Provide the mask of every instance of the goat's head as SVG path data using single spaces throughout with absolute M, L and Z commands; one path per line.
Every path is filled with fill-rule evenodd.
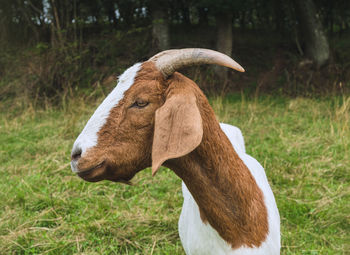
M 151 165 L 153 175 L 165 160 L 183 156 L 195 149 L 201 142 L 203 132 L 201 115 L 196 102 L 196 96 L 193 92 L 197 87 L 194 82 L 179 74 L 173 72 L 182 67 L 197 64 L 217 64 L 235 69 L 239 71 L 245 71 L 242 67 L 226 55 L 211 50 L 201 49 L 184 49 L 180 50 L 170 50 L 159 53 L 144 63 L 138 63 L 128 69 L 120 76 L 118 84 L 97 109 L 73 145 L 71 166 L 73 171 L 85 180 L 90 181 L 110 180 L 128 183 L 131 178 L 139 171 Z

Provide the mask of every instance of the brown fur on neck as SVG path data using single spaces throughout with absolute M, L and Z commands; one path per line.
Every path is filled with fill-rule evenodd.
M 190 80 L 176 72 L 170 79 L 170 83 L 167 93 L 195 93 L 203 122 L 203 138 L 201 143 L 195 150 L 183 157 L 166 161 L 165 165 L 173 170 L 185 183 L 200 208 L 201 219 L 206 223 L 206 221 L 218 232 L 220 236 L 234 248 L 238 248 L 242 246 L 253 247 L 259 247 L 266 238 L 268 233 L 268 226 L 267 211 L 264 201 L 264 197 L 254 178 L 247 167 L 239 157 L 228 139 L 221 129 L 213 111 L 204 95 L 198 87 Z

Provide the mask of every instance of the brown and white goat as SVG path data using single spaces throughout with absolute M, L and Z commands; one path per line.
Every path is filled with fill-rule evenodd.
M 179 233 L 186 254 L 265 254 L 280 254 L 280 221 L 277 206 L 263 168 L 256 160 L 245 153 L 244 148 L 237 149 L 235 138 L 229 140 L 222 130 L 206 97 L 194 82 L 176 71 L 181 67 L 196 64 L 217 64 L 244 71 L 235 61 L 223 54 L 206 49 L 185 49 L 161 52 L 146 62 L 136 64 L 128 69 L 121 75 L 117 86 L 97 109 L 73 145 L 71 166 L 72 170 L 85 180 L 93 182 L 105 180 L 128 183 L 138 171 L 151 166 L 153 176 L 162 164 L 174 171 L 183 181 L 184 202 L 179 222 Z

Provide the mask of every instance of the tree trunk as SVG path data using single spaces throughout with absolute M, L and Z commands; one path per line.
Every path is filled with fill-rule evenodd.
M 228 13 L 221 13 L 217 15 L 216 14 L 217 36 L 217 44 L 216 46 L 218 51 L 225 54 L 229 56 L 231 56 L 232 52 L 232 46 L 233 42 L 232 37 L 232 14 Z M 220 80 L 224 82 L 224 85 L 227 81 L 227 79 L 228 69 L 223 67 L 217 66 L 216 65 L 215 70 L 216 74 L 219 76 Z
M 133 23 L 134 25 L 134 11 L 136 7 L 135 5 L 135 1 L 118 1 L 117 3 L 119 12 L 121 17 L 123 21 L 123 25 L 125 28 L 129 28 Z
M 180 1 L 180 6 L 183 18 L 183 22 L 185 25 L 189 25 L 191 24 L 190 17 L 190 13 L 189 4 L 187 0 L 184 0 Z
M 284 28 L 285 28 L 284 20 L 286 15 L 285 14 L 283 8 L 283 2 L 279 0 L 274 0 L 273 4 L 274 8 L 275 20 L 276 26 L 276 30 L 280 35 L 284 35 L 283 34 L 285 30 Z
M 208 19 L 208 12 L 205 8 L 201 7 L 197 7 L 197 9 L 199 17 L 199 25 L 205 27 L 206 25 L 207 27 L 209 22 Z
M 157 50 L 156 51 L 169 49 L 169 31 L 168 18 L 167 9 L 158 5 L 153 5 L 152 12 L 152 30 L 153 44 L 153 48 Z
M 51 0 L 51 5 L 53 13 L 53 18 L 55 26 L 53 25 L 50 27 L 54 29 L 52 32 L 52 43 L 55 43 L 56 40 L 54 39 L 56 34 L 57 34 L 57 37 L 61 48 L 62 46 L 62 49 L 64 45 L 64 41 L 62 35 L 62 31 L 60 23 L 61 22 L 59 16 L 55 0 Z
M 304 39 L 305 49 L 306 56 L 312 60 L 316 66 L 320 67 L 325 64 L 328 60 L 330 56 L 329 45 L 323 29 L 322 24 L 318 15 L 313 0 L 294 0 L 297 17 L 302 35 Z

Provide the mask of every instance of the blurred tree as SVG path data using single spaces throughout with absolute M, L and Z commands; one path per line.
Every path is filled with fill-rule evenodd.
M 212 14 L 215 18 L 217 30 L 216 43 L 216 48 L 218 51 L 230 56 L 232 55 L 233 35 L 233 13 L 237 4 L 230 1 L 218 0 L 214 2 L 209 0 L 202 0 L 198 2 L 197 8 L 204 10 L 209 10 L 210 14 Z M 228 71 L 227 69 L 222 67 L 216 66 L 215 69 L 216 74 L 219 76 L 220 80 L 226 83 L 227 79 Z
M 204 6 L 198 5 L 200 6 L 196 6 L 198 14 L 198 21 L 199 25 L 205 27 L 203 26 L 207 26 L 209 25 L 209 21 L 208 14 L 209 16 L 208 8 Z
M 216 47 L 218 51 L 230 56 L 232 55 L 232 51 L 233 39 L 232 29 L 233 17 L 232 13 L 228 12 L 224 12 L 222 13 L 218 12 L 215 16 L 217 29 L 217 38 Z M 215 70 L 219 77 L 226 83 L 228 71 L 227 68 L 217 66 L 216 65 Z
M 135 10 L 138 6 L 138 1 L 136 0 L 118 0 L 117 3 L 118 13 L 119 11 L 121 21 L 122 21 L 125 28 L 130 28 L 134 23 L 134 18 Z
M 168 7 L 168 3 L 167 1 L 157 0 L 149 0 L 150 11 L 152 16 L 152 49 L 153 53 L 157 52 L 157 51 L 169 49 L 170 45 L 169 30 Z
M 15 0 L 13 1 L 0 1 L 0 32 L 2 39 L 6 39 L 1 43 L 5 43 L 7 40 L 13 42 L 16 44 L 20 42 L 27 41 L 40 41 L 40 32 L 45 29 L 45 25 L 43 13 L 43 2 L 40 0 L 22 1 L 24 0 Z
M 324 32 L 320 17 L 316 10 L 315 3 L 311 0 L 294 0 L 297 17 L 299 24 L 300 29 L 304 40 L 306 56 L 312 60 L 315 65 L 319 67 L 323 65 L 329 60 L 330 54 L 329 46 L 328 41 Z
M 107 17 L 108 23 L 112 24 L 115 27 L 117 27 L 118 21 L 116 14 L 116 10 L 117 2 L 114 0 L 102 0 L 103 11 Z
M 100 60 L 111 55 L 111 50 L 107 51 L 102 45 L 108 44 L 107 40 L 124 40 L 128 43 L 135 39 L 135 31 L 145 39 L 141 45 L 139 50 L 134 48 L 134 52 L 140 52 L 149 54 L 168 49 L 171 45 L 175 47 L 187 47 L 195 45 L 199 47 L 210 47 L 231 56 L 233 45 L 243 45 L 246 41 L 251 48 L 255 46 L 252 38 L 260 39 L 264 36 L 272 36 L 271 40 L 278 47 L 283 47 L 287 50 L 293 47 L 295 39 L 290 31 L 298 25 L 301 31 L 306 57 L 312 59 L 317 66 L 321 66 L 329 60 L 330 51 L 326 36 L 328 31 L 334 39 L 338 36 L 347 36 L 350 26 L 350 1 L 342 0 L 329 1 L 325 0 L 299 0 L 289 1 L 267 0 L 237 0 L 233 1 L 219 0 L 67 0 L 0 0 L 0 46 L 3 53 L 13 49 L 16 53 L 20 49 L 38 49 L 42 52 L 51 50 L 52 58 L 73 59 L 83 63 L 81 55 L 100 54 Z M 227 77 L 227 70 L 217 67 L 216 72 L 224 81 Z M 122 52 L 123 45 L 117 45 L 120 49 L 114 52 Z M 235 40 L 237 33 L 244 40 Z M 174 36 L 170 38 L 170 29 L 173 29 Z M 345 57 L 348 55 L 346 51 L 340 54 Z M 148 39 L 152 34 L 153 44 Z

